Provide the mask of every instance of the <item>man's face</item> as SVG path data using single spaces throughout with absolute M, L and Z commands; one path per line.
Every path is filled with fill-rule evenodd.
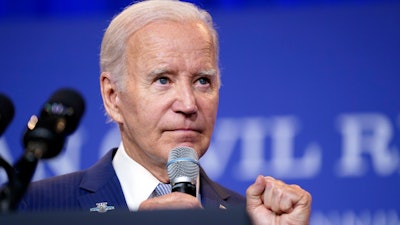
M 178 146 L 186 146 L 194 148 L 200 157 L 205 153 L 209 145 L 216 118 L 219 98 L 219 77 L 215 50 L 208 29 L 201 23 L 195 23 L 155 22 L 144 27 L 130 37 L 127 48 L 127 70 L 126 89 L 122 92 L 117 92 L 116 102 L 119 113 L 117 121 L 120 125 L 125 148 L 131 157 L 146 167 L 157 166 L 165 166 L 169 151 Z

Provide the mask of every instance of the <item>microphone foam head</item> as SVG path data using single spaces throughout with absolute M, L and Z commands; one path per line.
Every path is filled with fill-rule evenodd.
M 171 184 L 173 185 L 178 182 L 190 182 L 194 184 L 196 183 L 199 172 L 198 156 L 195 150 L 189 147 L 178 147 L 171 150 L 168 158 L 167 169 Z
M 44 118 L 53 117 L 62 117 L 66 119 L 65 135 L 68 135 L 74 132 L 78 126 L 85 109 L 85 102 L 83 98 L 80 93 L 70 88 L 63 88 L 56 91 L 45 104 L 42 109 L 40 117 Z
M 41 148 L 40 153 L 36 153 L 37 157 L 46 159 L 54 157 L 60 153 L 64 145 L 66 137 L 75 131 L 84 112 L 85 108 L 85 103 L 83 98 L 78 91 L 68 88 L 64 88 L 57 91 L 46 101 L 41 110 L 40 116 L 30 120 L 27 125 L 27 128 L 24 133 L 22 142 L 28 153 L 32 148 L 29 146 L 38 143 L 46 147 Z M 38 148 L 34 148 L 39 152 Z

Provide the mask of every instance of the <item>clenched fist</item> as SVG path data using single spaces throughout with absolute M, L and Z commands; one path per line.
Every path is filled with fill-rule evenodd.
M 258 176 L 255 183 L 248 187 L 246 192 L 247 206 L 247 211 L 254 225 L 305 225 L 309 224 L 311 209 L 311 205 L 312 199 L 310 194 L 297 185 L 289 185 L 279 180 L 270 177 Z

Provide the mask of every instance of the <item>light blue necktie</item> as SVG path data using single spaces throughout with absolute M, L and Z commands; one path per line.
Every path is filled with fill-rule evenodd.
M 169 184 L 159 183 L 155 189 L 154 190 L 151 196 L 149 197 L 151 198 L 160 196 L 165 195 L 171 193 L 171 184 Z

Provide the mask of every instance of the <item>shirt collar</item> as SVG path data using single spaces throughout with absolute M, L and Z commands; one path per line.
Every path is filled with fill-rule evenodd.
M 126 202 L 128 206 L 131 211 L 137 211 L 141 202 L 147 199 L 156 187 L 160 181 L 156 178 L 146 169 L 141 165 L 128 156 L 122 142 L 121 142 L 112 162 L 117 176 L 121 185 Z

